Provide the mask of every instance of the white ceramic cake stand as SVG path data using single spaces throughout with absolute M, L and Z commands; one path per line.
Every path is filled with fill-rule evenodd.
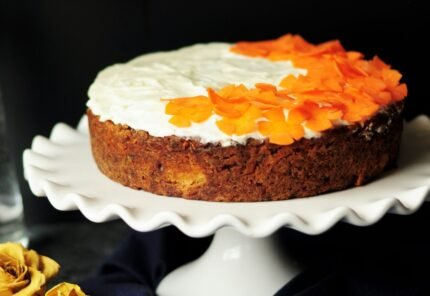
M 305 199 L 273 202 L 243 203 L 221 203 L 197 201 L 163 197 L 125 187 L 110 180 L 99 172 L 91 155 L 85 117 L 76 129 L 61 123 L 54 127 L 49 139 L 41 136 L 35 136 L 31 148 L 24 152 L 24 171 L 33 193 L 38 196 L 47 196 L 54 207 L 60 210 L 80 210 L 90 221 L 101 222 L 119 217 L 137 231 L 149 231 L 173 224 L 189 237 L 200 237 L 215 234 L 212 244 L 202 257 L 170 273 L 160 284 L 157 291 L 159 295 L 258 295 L 272 295 L 299 272 L 299 268 L 278 246 L 273 235 L 279 228 L 286 226 L 308 234 L 320 234 L 341 220 L 356 225 L 368 225 L 376 222 L 386 213 L 410 214 L 419 208 L 424 201 L 429 198 L 430 186 L 430 119 L 422 115 L 405 126 L 398 169 L 391 171 L 381 178 L 365 186 Z

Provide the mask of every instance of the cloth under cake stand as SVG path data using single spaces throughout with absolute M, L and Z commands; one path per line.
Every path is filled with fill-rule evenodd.
M 112 181 L 99 172 L 91 154 L 86 118 L 84 115 L 76 129 L 62 123 L 55 125 L 49 138 L 35 136 L 31 148 L 24 152 L 24 172 L 33 193 L 38 196 L 46 196 L 55 208 L 62 211 L 79 210 L 92 222 L 101 222 L 120 218 L 135 230 L 144 232 L 154 230 L 172 224 L 189 237 L 202 237 L 216 234 L 209 248 L 200 258 L 173 271 L 164 278 L 157 289 L 157 294 L 163 296 L 176 295 L 271 295 L 301 271 L 301 267 L 283 246 L 278 245 L 274 234 L 280 227 L 289 227 L 308 234 L 321 234 L 340 221 L 362 226 L 370 225 L 378 221 L 388 212 L 400 214 L 410 214 L 417 210 L 426 199 L 430 201 L 430 119 L 422 115 L 405 125 L 398 167 L 368 185 L 309 198 L 270 202 L 242 203 L 224 203 L 196 201 L 158 196 L 154 194 L 125 187 Z

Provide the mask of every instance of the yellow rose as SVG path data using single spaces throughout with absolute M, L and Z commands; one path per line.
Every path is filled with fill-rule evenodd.
M 0 296 L 7 296 L 11 295 L 16 296 L 25 296 L 42 295 L 46 282 L 57 274 L 59 270 L 59 265 L 53 260 L 47 257 L 39 255 L 35 251 L 25 249 L 21 244 L 13 243 L 0 244 Z
M 85 296 L 85 294 L 78 285 L 68 283 L 64 282 L 64 283 L 59 284 L 50 289 L 45 295 L 46 296 Z

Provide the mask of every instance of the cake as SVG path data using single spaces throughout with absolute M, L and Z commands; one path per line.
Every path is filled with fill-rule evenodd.
M 337 40 L 314 45 L 297 35 L 288 34 L 273 40 L 251 42 L 198 44 L 171 51 L 146 54 L 123 64 L 116 64 L 101 71 L 90 88 L 87 108 L 92 153 L 99 170 L 109 178 L 123 185 L 165 196 L 212 201 L 236 202 L 271 201 L 307 197 L 362 185 L 380 176 L 385 170 L 395 167 L 401 138 L 403 101 L 407 94 L 407 86 L 401 82 L 401 74 L 377 57 L 367 60 L 358 52 L 345 50 Z

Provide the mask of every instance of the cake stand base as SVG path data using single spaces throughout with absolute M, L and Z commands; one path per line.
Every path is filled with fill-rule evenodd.
M 222 295 L 226 296 L 233 295 L 237 296 L 244 295 L 273 295 L 287 282 L 297 275 L 300 270 L 298 264 L 289 258 L 285 248 L 278 244 L 276 234 L 262 238 L 251 238 L 241 234 L 229 226 L 216 231 L 213 241 L 207 251 L 199 258 L 173 271 L 163 279 L 157 289 L 157 295 L 164 296 Z

